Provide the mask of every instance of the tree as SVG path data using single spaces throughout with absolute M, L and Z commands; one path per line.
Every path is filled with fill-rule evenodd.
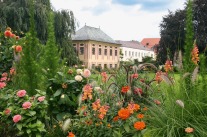
M 32 95 L 36 94 L 36 89 L 41 89 L 42 78 L 41 71 L 40 61 L 41 51 L 42 50 L 41 47 L 42 46 L 39 42 L 39 41 L 36 37 L 35 27 L 34 16 L 34 9 L 35 9 L 34 5 L 33 0 L 29 0 L 30 16 L 31 16 L 30 21 L 30 30 L 25 37 L 25 42 L 23 46 L 23 54 L 19 63 L 16 64 L 17 70 L 16 81 L 14 82 L 17 89 L 24 89 L 29 93 L 27 94 Z
M 71 42 L 71 34 L 74 33 L 75 29 L 75 20 L 72 11 L 65 10 L 59 11 L 54 11 L 51 7 L 50 0 L 35 0 L 35 9 L 34 13 L 35 23 L 35 29 L 37 32 L 37 36 L 40 41 L 42 44 L 46 44 L 48 36 L 48 29 L 47 25 L 48 17 L 48 13 L 52 11 L 54 13 L 55 25 L 55 33 L 56 41 L 59 46 L 59 50 L 62 51 L 62 58 L 66 58 L 66 61 L 67 59 L 69 65 L 76 64 L 77 62 L 77 58 L 74 52 Z M 20 36 L 20 37 L 24 36 L 24 33 L 28 32 L 30 28 L 30 21 L 29 21 L 31 17 L 29 11 L 29 1 L 27 0 L 8 0 L 1 2 L 0 9 L 0 15 L 1 19 L 0 21 L 1 31 L 4 31 L 7 27 L 8 26 L 12 28 L 14 30 L 16 30 L 16 34 Z
M 178 10 L 174 13 L 170 11 L 169 10 L 169 14 L 163 17 L 163 20 L 160 25 L 160 29 L 161 39 L 158 47 L 158 51 L 157 60 L 160 64 L 164 64 L 164 62 L 168 59 L 166 58 L 172 59 L 175 52 L 175 51 L 180 50 L 184 51 L 184 35 L 185 17 L 185 11 L 183 10 Z M 167 53 L 168 54 L 163 54 L 163 53 Z
M 54 29 L 54 16 L 52 12 L 50 12 L 48 23 L 48 38 L 46 46 L 44 46 L 44 52 L 42 58 L 41 56 L 42 64 L 44 65 L 42 65 L 46 72 L 46 75 L 47 79 L 50 79 L 54 77 L 57 72 L 58 69 L 60 65 L 60 53 L 58 51 L 58 46 L 56 45 Z

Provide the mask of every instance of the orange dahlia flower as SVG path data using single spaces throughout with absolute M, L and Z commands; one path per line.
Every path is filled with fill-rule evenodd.
M 118 111 L 118 114 L 119 118 L 123 119 L 121 120 L 125 120 L 128 119 L 130 116 L 130 111 L 127 109 L 122 108 L 122 109 Z
M 130 86 L 123 86 L 121 91 L 122 93 L 126 93 L 130 90 Z
M 113 119 L 114 123 L 115 122 L 119 120 L 119 116 L 115 116 Z
M 142 130 L 146 127 L 145 122 L 141 121 L 136 122 L 134 124 L 134 128 L 137 130 Z
M 142 119 L 144 118 L 144 114 L 139 114 L 138 113 L 137 118 Z
M 75 137 L 75 135 L 71 132 L 69 132 L 68 137 Z
M 15 46 L 15 51 L 17 52 L 21 52 L 22 51 L 22 47 L 20 45 L 16 45 L 18 46 Z

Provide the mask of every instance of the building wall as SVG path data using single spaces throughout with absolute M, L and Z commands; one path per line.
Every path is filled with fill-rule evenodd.
M 150 56 L 148 57 L 153 57 L 154 60 L 155 58 L 155 56 L 154 51 L 150 51 L 137 49 L 124 47 L 121 47 L 122 53 L 123 53 L 123 57 L 122 61 L 127 61 L 131 59 L 131 60 L 138 59 L 139 62 L 141 62 L 143 57 Z
M 101 66 L 103 69 L 104 67 L 113 68 L 118 67 L 119 63 L 119 61 L 120 53 L 119 55 L 120 49 L 120 45 L 116 44 L 107 43 L 103 42 L 91 41 L 73 41 L 73 45 L 78 55 L 80 60 L 89 68 L 91 68 L 97 66 Z M 82 55 L 81 52 L 81 48 L 84 48 L 84 52 Z M 107 50 L 107 54 L 105 56 L 105 50 Z M 115 50 L 117 54 L 116 56 L 115 54 Z M 110 54 L 110 49 L 111 51 L 112 54 Z M 100 48 L 100 52 L 99 54 L 99 50 Z

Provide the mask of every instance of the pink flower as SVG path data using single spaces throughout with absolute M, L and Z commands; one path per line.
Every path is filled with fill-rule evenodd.
M 16 123 L 20 121 L 22 117 L 20 116 L 22 115 L 15 115 L 13 118 L 14 123 Z
M 86 69 L 84 69 L 84 71 L 82 75 L 84 75 L 82 76 L 86 78 L 90 77 L 91 74 L 90 70 Z
M 130 76 L 134 79 L 137 79 L 138 78 L 138 74 L 136 73 L 134 74 L 133 74 Z
M 10 71 L 10 75 L 12 75 L 16 74 L 16 72 L 14 68 L 11 68 Z
M 2 72 L 2 77 L 7 77 L 8 75 L 5 71 L 3 74 Z
M 7 79 L 7 77 L 2 77 L 0 80 L 1 81 L 6 81 Z
M 42 97 L 38 97 L 38 101 L 40 102 L 44 101 L 45 97 L 46 96 L 40 96 Z
M 29 102 L 25 102 L 25 104 L 24 102 L 22 106 L 23 108 L 24 109 L 28 109 L 33 105 Z
M 7 115 L 8 115 L 12 112 L 11 111 L 8 107 L 5 111 L 4 109 L 4 113 Z
M 4 88 L 6 85 L 6 83 L 4 82 L 0 82 L 0 89 Z
M 156 105 L 160 105 L 162 103 L 158 100 L 154 100 L 154 102 Z
M 134 94 L 136 94 L 140 93 L 142 95 L 143 92 L 141 88 L 134 88 Z
M 24 90 L 20 90 L 17 92 L 17 96 L 20 97 L 24 97 L 26 95 L 26 91 Z
M 187 133 L 191 133 L 195 130 L 194 129 L 190 127 L 186 127 L 188 128 L 185 128 L 185 132 Z

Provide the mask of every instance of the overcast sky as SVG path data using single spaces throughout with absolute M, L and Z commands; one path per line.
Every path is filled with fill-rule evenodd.
M 168 10 L 173 11 L 177 9 L 184 9 L 184 4 L 186 0 L 51 0 L 53 7 L 57 10 L 65 9 L 72 10 L 79 26 L 77 26 L 77 30 L 84 26 L 86 22 L 86 25 L 98 28 L 100 27 L 103 31 L 111 37 L 116 40 L 136 40 L 140 41 L 144 38 L 155 38 L 160 37 L 160 30 L 159 25 L 162 21 L 162 17 L 168 14 Z

